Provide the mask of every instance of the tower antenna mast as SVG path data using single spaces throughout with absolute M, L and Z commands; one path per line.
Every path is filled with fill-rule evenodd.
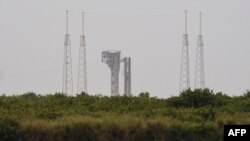
M 66 14 L 66 31 L 64 45 L 64 52 L 63 69 L 63 83 L 62 90 L 63 94 L 69 95 L 73 94 L 73 83 L 72 66 L 71 50 L 70 35 L 68 29 L 68 17 L 69 13 L 67 9 Z
M 187 25 L 187 11 L 185 11 L 185 34 L 183 36 L 182 47 L 181 62 L 180 79 L 180 91 L 182 91 L 186 89 L 190 88 L 189 75 L 189 57 L 188 44 L 189 46 L 188 42 Z
M 196 59 L 195 78 L 195 88 L 197 88 L 204 89 L 205 87 L 205 82 L 204 65 L 204 51 L 203 47 L 204 48 L 202 32 L 202 14 L 203 13 L 199 12 L 199 28 L 200 28 L 197 42 L 197 46 Z
M 86 58 L 87 60 L 86 53 L 86 45 L 84 31 L 84 12 L 82 12 L 82 35 L 80 37 L 80 43 L 79 54 L 78 71 L 78 76 L 77 91 L 78 93 L 83 92 L 87 93 L 87 65 L 86 60 L 87 62 Z

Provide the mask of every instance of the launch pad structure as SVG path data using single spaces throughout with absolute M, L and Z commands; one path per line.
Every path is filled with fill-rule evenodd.
M 131 58 L 129 57 L 125 57 L 120 61 L 124 63 L 124 95 L 127 96 L 132 96 L 131 93 Z
M 131 96 L 131 58 L 127 57 L 121 58 L 121 51 L 116 51 L 106 50 L 102 52 L 102 62 L 107 64 L 110 69 L 111 73 L 111 96 L 119 96 L 119 78 L 120 66 L 123 62 L 124 73 L 123 71 L 124 79 L 124 96 Z M 71 46 L 69 30 L 69 19 L 69 13 L 70 12 L 66 11 L 66 31 L 64 43 L 64 47 L 63 70 L 63 78 L 62 93 L 68 95 L 73 95 L 73 82 L 72 65 Z M 182 42 L 181 64 L 180 73 L 180 92 L 190 88 L 190 84 L 189 61 L 189 45 L 187 27 L 187 11 L 185 11 L 185 17 L 184 32 Z M 82 12 L 82 32 L 80 36 L 79 60 L 78 65 L 77 91 L 79 93 L 83 92 L 87 93 L 87 68 L 86 45 L 84 31 L 84 12 Z M 196 54 L 195 77 L 195 81 L 194 88 L 204 89 L 205 87 L 204 59 L 204 47 L 202 31 L 202 14 L 200 11 L 199 16 L 199 31 L 197 43 Z
M 131 96 L 131 59 L 130 57 L 126 57 L 122 59 L 121 58 L 121 51 L 103 51 L 102 54 L 102 62 L 106 64 L 107 64 L 111 71 L 111 96 L 119 96 L 119 81 L 120 63 L 124 62 L 124 95 L 129 96 Z

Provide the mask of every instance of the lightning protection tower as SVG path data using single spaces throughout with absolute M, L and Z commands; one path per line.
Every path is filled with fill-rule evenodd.
M 70 34 L 68 32 L 68 11 L 66 11 L 66 30 L 64 46 L 64 53 L 63 70 L 63 88 L 62 92 L 67 95 L 73 94 L 73 84 L 72 67 L 71 51 Z
M 80 37 L 80 42 L 79 55 L 78 70 L 77 91 L 78 93 L 83 92 L 87 93 L 87 72 L 86 55 L 86 47 L 84 31 L 84 12 L 82 12 L 82 35 Z
M 127 96 L 131 96 L 131 59 L 130 57 L 126 57 L 124 58 L 120 61 L 124 63 L 124 95 Z
M 203 50 L 204 44 L 203 44 L 202 27 L 202 14 L 200 11 L 199 16 L 199 25 L 200 23 L 199 29 L 200 27 L 200 32 L 198 36 L 197 46 L 196 59 L 195 77 L 195 88 L 199 88 L 203 89 L 205 88 L 205 84 L 204 67 L 204 54 Z
M 188 42 L 187 25 L 187 11 L 185 11 L 185 34 L 183 35 L 182 48 L 181 64 L 180 79 L 180 91 L 190 88 L 189 75 L 189 59 Z
M 102 62 L 107 64 L 111 71 L 111 96 L 118 96 L 119 94 L 119 79 L 120 63 L 120 53 L 122 52 L 118 51 L 103 51 L 102 54 Z

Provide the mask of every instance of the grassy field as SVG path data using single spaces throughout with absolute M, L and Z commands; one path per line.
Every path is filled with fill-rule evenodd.
M 208 89 L 187 90 L 183 92 L 178 96 L 165 99 L 161 99 L 154 97 L 150 97 L 148 93 L 140 93 L 138 97 L 125 97 L 121 96 L 115 97 L 109 97 L 100 95 L 92 96 L 82 93 L 74 97 L 66 96 L 62 94 L 58 93 L 51 95 L 40 95 L 33 93 L 28 93 L 17 96 L 0 96 L 0 141 L 8 140 L 11 141 L 87 141 L 188 141 L 223 141 L 223 124 L 250 124 L 250 92 L 247 92 L 241 96 L 233 97 L 228 96 L 222 93 L 215 93 Z

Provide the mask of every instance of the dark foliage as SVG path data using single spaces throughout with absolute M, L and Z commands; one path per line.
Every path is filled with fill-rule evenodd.
M 149 92 L 142 92 L 136 97 L 130 97 L 120 96 L 110 97 L 99 95 L 91 96 L 85 93 L 81 93 L 74 97 L 57 93 L 53 95 L 38 95 L 31 92 L 18 96 L 0 96 L 0 141 L 76 141 L 80 140 L 91 141 L 160 141 L 184 141 L 188 140 L 197 141 L 222 141 L 223 128 L 223 124 L 250 123 L 250 93 L 248 90 L 244 95 L 231 97 L 221 93 L 215 93 L 208 89 L 200 89 L 190 90 L 183 91 L 179 96 L 172 97 L 167 99 L 161 99 L 154 97 L 150 97 Z

